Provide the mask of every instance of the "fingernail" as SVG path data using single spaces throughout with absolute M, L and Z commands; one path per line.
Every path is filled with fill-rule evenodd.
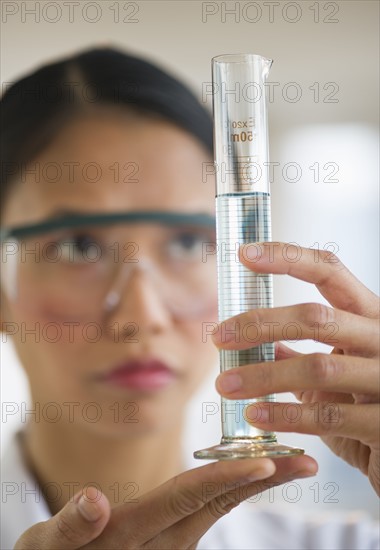
M 263 404 L 256 403 L 249 406 L 245 409 L 245 415 L 247 419 L 254 423 L 269 423 L 269 414 L 270 412 L 269 407 L 263 405 Z
M 317 472 L 308 470 L 307 469 L 303 469 L 298 471 L 293 474 L 296 477 L 307 477 L 316 476 L 317 474 Z
M 223 393 L 230 393 L 238 390 L 242 388 L 242 379 L 239 373 L 228 371 L 218 376 L 217 381 L 217 388 Z
M 81 514 L 87 521 L 92 522 L 96 522 L 101 516 L 97 503 L 97 501 L 89 500 L 83 494 L 79 500 L 78 504 L 78 508 Z

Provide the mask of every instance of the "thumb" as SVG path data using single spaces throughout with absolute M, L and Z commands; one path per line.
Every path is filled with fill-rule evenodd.
M 75 550 L 95 539 L 104 529 L 110 517 L 110 505 L 108 499 L 96 487 L 87 487 L 86 489 L 77 493 L 57 514 L 47 521 L 36 524 L 23 533 L 16 543 L 14 550 L 38 549 L 43 550 Z

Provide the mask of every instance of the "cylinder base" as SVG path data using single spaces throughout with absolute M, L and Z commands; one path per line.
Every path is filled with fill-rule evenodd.
M 229 460 L 247 458 L 261 458 L 265 457 L 276 458 L 304 454 L 304 450 L 302 449 L 281 444 L 275 441 L 261 442 L 237 439 L 236 441 L 230 440 L 226 442 L 222 440 L 220 444 L 194 452 L 194 458 L 198 459 L 215 460 Z

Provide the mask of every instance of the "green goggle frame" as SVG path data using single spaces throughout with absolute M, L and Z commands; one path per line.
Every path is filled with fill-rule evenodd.
M 160 223 L 166 225 L 192 225 L 203 227 L 215 228 L 216 217 L 205 213 L 187 213 L 167 211 L 132 211 L 126 212 L 83 214 L 68 214 L 57 217 L 53 219 L 47 219 L 38 223 L 26 225 L 0 229 L 0 242 L 10 238 L 18 239 L 45 233 L 51 231 L 75 227 L 79 227 L 91 225 L 100 226 L 121 223 L 138 223 L 142 222 L 153 223 Z

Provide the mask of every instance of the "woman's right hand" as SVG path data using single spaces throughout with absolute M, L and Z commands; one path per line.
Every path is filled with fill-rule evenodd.
M 18 540 L 15 546 L 15 550 L 37 549 L 42 550 L 72 550 L 81 548 L 92 549 L 144 549 L 195 548 L 199 540 L 215 522 L 244 500 L 270 487 L 298 478 L 314 475 L 317 470 L 317 463 L 309 456 L 295 456 L 274 461 L 267 459 L 248 459 L 216 462 L 182 473 L 140 498 L 137 503 L 126 503 L 111 510 L 107 498 L 93 487 L 87 489 L 85 494 L 79 493 L 57 514 L 47 521 L 36 524 L 27 530 Z

